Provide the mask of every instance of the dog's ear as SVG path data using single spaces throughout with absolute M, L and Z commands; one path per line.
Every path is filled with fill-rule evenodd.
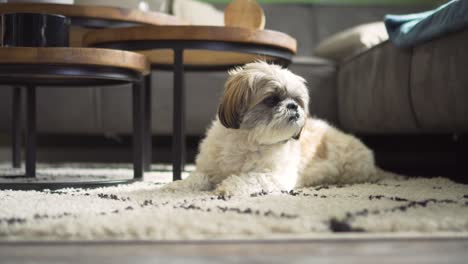
M 223 103 L 223 102 L 219 104 L 218 113 L 218 117 L 221 124 L 227 128 L 238 129 L 240 128 L 240 118 L 238 112 L 233 105 L 227 102 Z
M 227 128 L 231 128 L 236 129 L 240 128 L 241 118 L 241 113 L 245 108 L 248 101 L 249 95 L 248 79 L 240 74 L 234 73 L 230 73 L 231 75 L 227 82 L 226 82 L 224 94 L 223 94 L 218 110 L 218 117 L 222 125 Z

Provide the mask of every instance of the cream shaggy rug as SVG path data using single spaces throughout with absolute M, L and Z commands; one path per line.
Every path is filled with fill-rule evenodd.
M 468 236 L 468 185 L 458 184 L 444 178 L 414 178 L 402 180 L 387 180 L 372 184 L 362 184 L 339 186 L 319 186 L 280 193 L 256 193 L 243 197 L 218 197 L 209 192 L 179 193 L 161 192 L 159 188 L 171 179 L 171 173 L 165 166 L 154 166 L 154 171 L 146 174 L 145 181 L 127 185 L 89 190 L 71 189 L 36 191 L 0 191 L 0 240 L 115 240 L 248 239 L 340 237 L 350 235 L 357 237 L 404 235 L 443 236 Z M 62 164 L 61 167 L 42 165 L 39 171 L 42 178 L 78 177 L 127 177 L 132 174 L 129 167 L 102 165 L 78 165 Z M 0 174 L 10 174 L 14 172 L 6 163 L 0 166 Z

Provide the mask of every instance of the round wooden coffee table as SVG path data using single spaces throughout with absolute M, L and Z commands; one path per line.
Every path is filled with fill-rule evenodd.
M 0 182 L 0 189 L 53 189 L 71 187 L 88 187 L 131 182 L 142 178 L 143 174 L 144 150 L 144 138 L 147 119 L 145 115 L 144 104 L 143 76 L 149 74 L 149 64 L 144 56 L 135 52 L 90 48 L 40 48 L 18 47 L 0 48 L 0 84 L 14 86 L 13 101 L 13 135 L 16 139 L 13 146 L 15 154 L 19 160 L 20 147 L 19 142 L 21 122 L 21 90 L 26 89 L 26 172 L 25 177 L 12 176 L 6 181 Z M 28 180 L 36 177 L 36 89 L 40 86 L 66 86 L 79 88 L 100 85 L 132 84 L 133 96 L 133 164 L 134 174 L 132 179 L 118 180 L 67 182 L 32 181 Z
M 185 148 L 184 142 L 185 138 L 185 94 L 184 71 L 216 71 L 223 70 L 257 60 L 265 60 L 288 66 L 292 57 L 296 53 L 297 47 L 296 40 L 288 35 L 280 32 L 265 30 L 258 30 L 242 28 L 207 26 L 144 26 L 113 29 L 106 29 L 90 31 L 84 36 L 83 43 L 88 46 L 137 51 L 147 56 L 153 69 L 172 70 L 174 74 L 173 164 L 173 180 L 179 180 L 184 166 Z
M 125 27 L 139 25 L 184 25 L 188 23 L 176 17 L 158 12 L 145 12 L 135 9 L 88 5 L 76 5 L 41 3 L 0 3 L 0 14 L 13 13 L 35 13 L 58 14 L 71 18 L 70 38 L 69 47 L 83 47 L 82 40 L 83 36 L 91 29 L 114 27 Z M 151 134 L 145 136 L 146 145 L 145 154 L 145 170 L 150 170 L 151 152 Z M 145 98 L 151 96 L 151 90 L 149 78 L 145 79 Z M 13 154 L 13 167 L 19 167 L 20 165 L 17 155 Z M 144 109 L 150 116 L 150 104 Z M 13 142 L 15 146 L 19 142 Z

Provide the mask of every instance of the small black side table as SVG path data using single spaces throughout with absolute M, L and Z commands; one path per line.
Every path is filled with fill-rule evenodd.
M 144 90 L 142 81 L 145 75 L 149 74 L 149 65 L 144 55 L 133 52 L 91 48 L 45 48 L 9 47 L 0 49 L 0 83 L 14 86 L 13 101 L 13 136 L 17 139 L 13 141 L 14 154 L 19 155 L 20 151 L 19 136 L 20 138 L 21 86 L 26 88 L 26 172 L 25 177 L 5 177 L 11 179 L 0 183 L 0 189 L 54 189 L 70 187 L 91 187 L 127 183 L 143 178 L 144 149 L 144 136 L 149 133 L 145 130 L 148 126 L 145 122 L 149 122 L 145 115 L 145 101 Z M 36 178 L 36 89 L 40 86 L 58 86 L 81 87 L 101 85 L 116 85 L 118 84 L 132 84 L 133 138 L 133 168 L 134 174 L 132 179 L 122 180 L 117 180 L 77 182 L 28 182 L 20 178 Z
M 38 13 L 59 14 L 70 18 L 72 26 L 70 33 L 70 46 L 75 47 L 82 47 L 82 36 L 89 30 L 98 28 L 119 27 L 124 27 L 142 25 L 184 25 L 188 23 L 174 16 L 158 12 L 144 12 L 137 9 L 129 9 L 106 6 L 84 5 L 54 4 L 56 3 L 35 3 L 31 1 L 31 3 L 0 3 L 0 14 L 19 13 Z M 146 172 L 150 170 L 152 146 L 150 127 L 147 127 L 148 135 L 145 135 L 145 161 L 144 166 Z M 149 76 L 145 80 L 145 98 L 151 97 L 151 85 Z M 13 167 L 18 168 L 20 165 L 19 153 L 12 152 Z M 149 120 L 151 118 L 151 102 L 147 100 L 145 110 Z M 14 97 L 18 96 L 19 90 L 13 90 Z M 19 139 L 12 144 L 19 145 Z
M 296 53 L 297 45 L 295 39 L 283 33 L 269 30 L 258 30 L 242 28 L 207 26 L 146 26 L 138 27 L 103 29 L 91 31 L 84 35 L 83 44 L 88 46 L 127 50 L 137 50 L 148 57 L 152 69 L 172 70 L 174 74 L 173 161 L 173 180 L 180 180 L 184 166 L 185 150 L 185 94 L 184 71 L 223 71 L 230 68 L 260 59 L 269 61 L 286 66 L 290 64 L 292 56 Z

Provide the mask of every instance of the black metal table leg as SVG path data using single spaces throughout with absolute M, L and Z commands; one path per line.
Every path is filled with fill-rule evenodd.
M 133 83 L 132 90 L 132 96 L 133 126 L 133 159 L 134 179 L 143 179 L 144 152 L 144 137 L 146 136 L 144 133 L 144 91 L 142 83 L 142 80 Z
M 151 75 L 151 71 L 145 78 L 144 106 L 145 106 L 144 113 L 145 111 L 144 128 L 144 136 L 145 140 L 144 145 L 145 149 L 144 158 L 144 171 L 151 171 L 152 151 L 152 131 L 151 127 L 152 113 L 152 90 Z
M 183 56 L 184 49 L 174 49 L 174 82 L 173 105 L 173 151 L 173 180 L 181 180 L 181 174 L 184 168 L 185 158 L 185 104 L 186 106 L 185 97 L 184 70 Z
M 13 87 L 12 92 L 13 92 L 12 109 L 12 166 L 15 168 L 21 168 L 21 136 L 22 138 L 21 130 L 21 123 L 22 119 L 21 110 L 21 87 Z
M 26 89 L 27 96 L 26 109 L 27 114 L 26 123 L 26 177 L 36 177 L 36 87 L 32 85 L 28 85 Z

